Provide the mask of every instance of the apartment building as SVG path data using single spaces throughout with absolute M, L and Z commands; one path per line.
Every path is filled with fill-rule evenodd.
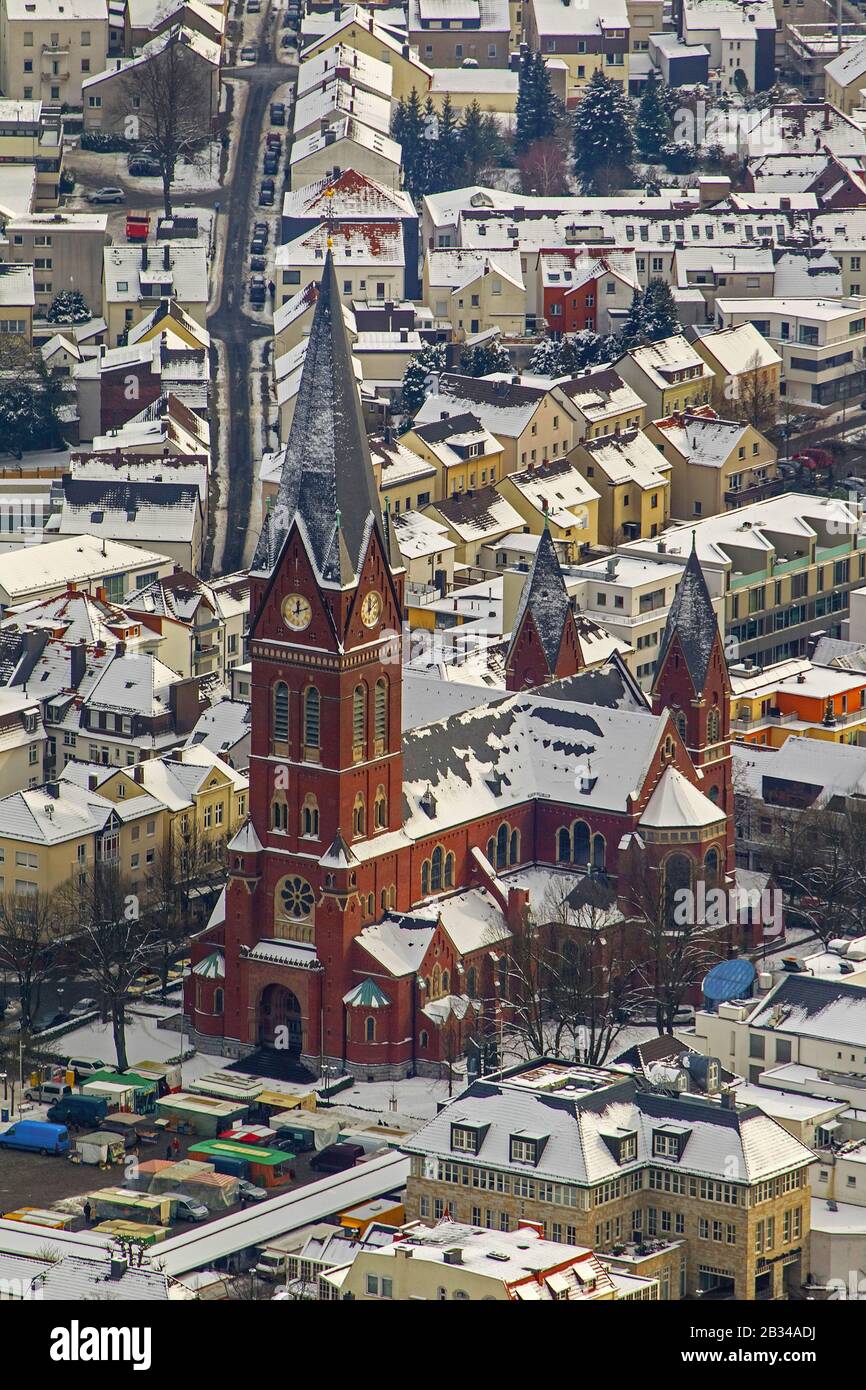
M 220 592 L 195 574 L 176 568 L 173 573 L 130 595 L 126 606 L 128 612 L 138 618 L 144 627 L 160 634 L 160 658 L 183 678 L 191 676 L 217 676 L 222 682 L 231 668 L 241 659 L 247 606 L 233 602 L 230 589 Z
M 599 256 L 580 248 L 563 248 L 542 253 L 538 259 L 539 297 L 545 323 L 551 333 L 566 334 L 587 330 L 608 334 L 617 332 L 626 316 L 638 284 L 635 255 L 631 252 Z
M 47 528 L 50 533 L 62 537 L 82 537 L 117 540 L 166 558 L 185 570 L 198 573 L 201 567 L 205 527 L 204 507 L 200 490 L 196 482 L 109 480 L 65 478 L 52 492 L 52 504 L 55 509 Z
M 50 105 L 78 109 L 82 107 L 82 87 L 89 74 L 100 72 L 105 66 L 109 49 L 108 0 L 3 0 L 0 4 L 0 87 L 5 97 L 17 100 L 37 100 Z
M 646 410 L 643 400 L 611 367 L 587 369 L 569 380 L 557 382 L 551 389 L 552 396 L 561 403 L 573 422 L 574 442 L 583 442 L 631 430 L 639 430 L 643 427 Z
M 370 441 L 371 457 L 383 512 L 391 511 L 395 516 L 421 508 L 429 503 L 440 486 L 440 467 L 427 453 L 417 452 L 414 447 L 407 447 L 403 437 L 395 440 L 387 430 L 384 436 L 373 436 Z
M 524 1219 L 539 1222 L 546 1235 L 603 1251 L 639 1251 L 652 1239 L 668 1249 L 659 1275 L 662 1299 L 708 1293 L 747 1301 L 765 1297 L 782 1298 L 805 1280 L 808 1264 L 810 1150 L 754 1106 L 738 1107 L 732 1093 L 708 1088 L 707 1093 L 669 1095 L 642 1089 L 636 1079 L 601 1069 L 542 1061 L 517 1072 L 474 1083 L 402 1145 L 411 1162 L 405 1205 L 408 1218 L 434 1224 L 445 1218 L 510 1232 Z
M 130 329 L 166 301 L 172 300 L 203 329 L 206 325 L 208 297 L 208 246 L 204 243 L 166 242 L 156 246 L 107 245 L 103 254 L 102 312 L 107 324 L 107 337 L 110 345 L 123 345 Z
M 459 341 L 496 327 L 505 335 L 518 335 L 524 332 L 526 320 L 526 290 L 518 251 L 490 254 L 477 250 L 449 250 L 437 249 L 426 252 L 423 270 L 423 300 L 433 311 L 435 326 L 448 330 Z
M 735 93 L 746 90 L 753 92 L 770 89 L 775 80 L 776 19 L 772 0 L 746 0 L 745 4 L 734 0 L 681 0 L 681 35 L 687 45 L 705 46 L 709 51 L 709 75 L 711 88 L 718 93 Z
M 598 539 L 601 544 L 615 547 L 623 541 L 643 536 L 655 536 L 666 526 L 671 512 L 671 465 L 647 431 L 629 430 L 579 443 L 569 455 L 569 461 L 599 493 Z
M 824 63 L 823 69 L 824 85 L 824 94 L 828 102 L 847 115 L 862 108 L 866 100 L 866 37 L 862 41 L 846 48 Z
M 369 127 L 353 116 L 348 116 L 293 142 L 289 158 L 291 190 L 297 191 L 324 180 L 336 179 L 345 170 L 353 170 L 393 192 L 400 192 L 402 178 L 401 169 L 402 152 L 400 144 L 386 134 Z
M 838 408 L 840 401 L 860 399 L 866 388 L 866 297 L 852 296 L 840 299 L 738 299 L 719 297 L 715 303 L 718 326 L 727 329 L 749 321 L 782 358 L 780 398 L 794 406 L 805 404 L 827 410 Z
M 6 263 L 0 265 L 0 333 L 20 337 L 29 349 L 32 342 L 32 325 L 35 302 L 35 291 L 34 266 L 29 264 L 15 265 Z
M 0 689 L 0 796 L 8 795 L 23 788 L 41 785 L 44 779 L 45 753 L 47 741 L 39 699 L 23 689 Z
M 400 221 L 366 222 L 345 220 L 330 226 L 323 222 L 313 229 L 278 247 L 275 256 L 276 303 L 281 305 L 298 294 L 312 281 L 321 280 L 326 252 L 332 251 L 343 301 L 350 306 L 354 298 L 401 302 L 405 295 L 406 262 L 402 228 Z
M 83 297 L 92 314 L 97 317 L 101 314 L 104 252 L 109 243 L 107 213 L 35 212 L 6 222 L 4 238 L 0 243 L 0 261 L 33 266 L 34 307 L 37 315 L 44 315 L 57 293 L 73 286 Z
M 359 5 L 350 5 L 321 32 L 307 40 L 302 36 L 302 61 L 319 56 L 323 51 L 345 45 L 389 65 L 392 70 L 392 96 L 395 101 L 408 97 L 414 89 L 420 94 L 426 93 L 430 82 L 430 69 L 413 50 L 411 43 L 396 36 L 393 30 L 376 19 L 374 12 Z M 361 166 L 344 163 L 343 168 L 358 168 Z
M 479 567 L 484 549 L 512 532 L 522 530 L 524 522 L 521 515 L 496 487 L 489 485 L 431 503 L 424 509 L 424 515 L 443 526 L 448 540 L 454 544 L 454 564 Z M 446 604 L 457 612 L 458 600 L 449 598 Z
M 646 405 L 647 418 L 654 419 L 709 403 L 714 378 L 712 371 L 683 335 L 676 335 L 632 349 L 621 356 L 613 365 L 620 377 L 635 390 Z
M 131 58 L 113 59 L 108 67 L 102 66 L 82 83 L 82 94 L 85 129 L 121 134 L 136 103 L 149 102 L 149 79 L 142 79 L 141 95 L 130 96 L 130 86 L 136 81 L 135 70 L 153 64 L 158 70 L 166 50 L 175 47 L 181 56 L 178 60 L 185 79 L 195 91 L 203 122 L 213 128 L 220 109 L 221 44 L 184 25 L 174 25 L 171 30 L 157 35 Z M 159 120 L 158 112 L 147 111 L 145 104 L 145 118 Z M 158 79 L 152 84 L 158 89 Z
M 423 63 L 432 68 L 459 68 L 468 60 L 480 67 L 506 68 L 509 60 L 511 24 L 508 0 L 408 0 L 407 29 L 410 45 L 417 51 Z
M 572 443 L 573 422 L 571 413 L 544 387 L 523 384 L 517 375 L 496 375 L 484 378 L 474 378 L 460 374 L 443 372 L 415 416 L 415 426 L 455 415 L 472 414 L 503 447 L 502 467 L 505 474 L 566 455 Z
M 750 424 L 719 417 L 712 407 L 705 406 L 654 421 L 645 428 L 647 436 L 670 463 L 671 513 L 675 518 L 710 516 L 760 500 L 781 490 L 777 465 L 777 451 L 767 438 Z
M 130 591 L 149 583 L 160 575 L 169 573 L 173 566 L 165 556 L 115 541 L 101 540 L 86 535 L 55 540 L 0 555 L 0 617 L 10 608 L 63 593 L 71 583 L 91 595 L 102 589 L 110 602 L 119 602 Z
M 694 543 L 712 596 L 724 598 L 724 626 L 729 657 L 769 662 L 805 654 L 812 633 L 838 638 L 848 611 L 850 589 L 862 586 L 866 571 L 866 538 L 860 530 L 859 509 L 837 499 L 788 493 L 670 529 L 660 538 L 627 543 L 622 552 L 667 563 L 673 556 L 684 562 Z
M 467 413 L 416 425 L 401 437 L 402 446 L 428 461 L 435 469 L 435 484 L 427 501 L 440 499 L 470 489 L 494 483 L 503 476 L 503 446 L 482 424 L 477 416 Z
M 32 166 L 36 172 L 36 194 L 35 209 L 39 211 L 56 208 L 59 200 L 59 186 L 63 160 L 63 121 L 61 115 L 45 111 L 41 100 L 0 100 L 0 163 Z
M 571 107 L 578 103 L 585 87 L 597 70 L 628 89 L 629 73 L 629 55 L 631 46 L 629 14 L 625 0 L 612 0 L 608 3 L 592 0 L 580 4 L 567 0 L 527 0 L 525 7 L 526 38 L 531 48 L 538 50 L 547 58 L 555 57 L 567 66 L 566 102 Z
M 750 662 L 731 666 L 731 731 L 734 738 L 743 743 L 774 748 L 780 747 L 792 736 L 842 744 L 859 744 L 866 729 L 866 676 L 846 669 L 814 664 L 807 658 L 794 658 L 762 666 Z

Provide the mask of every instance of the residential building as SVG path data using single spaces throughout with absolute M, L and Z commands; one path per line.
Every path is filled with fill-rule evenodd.
M 282 242 L 290 242 L 305 232 L 314 230 L 323 220 L 333 226 L 337 222 L 400 222 L 403 237 L 407 294 L 414 298 L 420 295 L 417 267 L 419 258 L 418 215 L 408 194 L 392 187 L 386 187 L 351 167 L 344 167 L 336 176 L 322 179 L 284 194 L 282 209 Z M 412 323 L 386 326 L 414 327 L 414 314 Z M 308 64 L 301 64 L 301 73 Z
M 424 514 L 446 528 L 446 534 L 455 547 L 455 563 L 467 566 L 480 566 L 483 549 L 523 526 L 523 517 L 496 486 L 488 485 L 445 497 L 429 504 L 424 510 Z
M 823 65 L 824 93 L 826 101 L 847 115 L 862 108 L 866 102 L 866 36 L 862 41 L 846 47 Z
M 401 446 L 428 461 L 435 468 L 435 482 L 426 500 L 434 501 L 496 482 L 503 474 L 502 459 L 504 448 L 474 414 L 461 415 L 448 415 L 443 419 L 418 424 L 401 436 Z
M 497 375 L 486 378 L 474 378 L 460 374 L 443 372 L 415 416 L 415 426 L 455 415 L 473 414 L 503 447 L 502 471 L 506 474 L 567 454 L 572 442 L 572 416 L 546 387 L 522 385 L 519 377 Z
M 62 117 L 58 114 L 45 112 L 42 100 L 24 100 L 0 99 L 0 163 L 36 167 L 36 193 L 35 206 L 37 211 L 56 208 L 59 200 L 59 185 L 63 161 L 64 129 Z
M 201 567 L 205 530 L 204 506 L 197 483 L 114 481 L 64 477 L 54 494 L 53 505 L 57 508 L 46 529 L 59 537 L 82 537 L 120 541 L 166 558 L 185 570 L 198 573 Z
M 638 284 L 634 251 L 602 255 L 580 248 L 562 248 L 555 251 L 541 252 L 538 263 L 543 318 L 549 331 L 558 335 L 588 330 L 602 334 L 614 334 L 621 328 Z
M 282 305 L 313 281 L 321 281 L 326 251 L 331 248 L 339 271 L 339 282 L 344 301 L 349 305 L 356 298 L 399 301 L 405 297 L 405 255 L 401 223 L 396 221 L 374 222 L 345 220 L 332 225 L 321 222 L 312 230 L 277 248 L 275 259 L 275 278 L 277 282 L 277 304 Z
M 556 382 L 552 389 L 553 398 L 561 402 L 573 422 L 574 443 L 579 443 L 643 427 L 646 408 L 641 397 L 610 367 L 588 369 L 574 377 Z
M 574 562 L 587 550 L 597 544 L 599 537 L 599 493 L 596 488 L 567 457 L 559 457 L 515 472 L 500 480 L 497 487 L 501 494 L 519 514 L 524 524 L 535 535 L 549 528 L 553 540 L 559 545 L 567 562 Z
M 656 419 L 709 403 L 714 377 L 712 370 L 683 336 L 678 334 L 628 351 L 613 364 L 620 377 L 633 388 L 645 403 L 648 419 Z
M 32 341 L 32 324 L 35 301 L 34 265 L 30 264 L 6 264 L 0 264 L 0 333 L 20 337 L 28 349 Z
M 174 572 L 129 595 L 126 607 L 128 612 L 140 620 L 142 626 L 160 634 L 160 657 L 182 677 L 214 675 L 225 681 L 229 660 L 235 665 L 242 652 L 243 624 L 234 617 L 227 622 L 218 593 L 194 573 L 176 568 Z
M 680 30 L 684 43 L 707 47 L 709 51 L 709 79 L 712 90 L 717 93 L 736 93 L 742 90 L 761 91 L 772 87 L 775 80 L 776 20 L 772 0 L 748 0 L 745 5 L 732 0 L 682 0 Z
M 423 298 L 433 311 L 434 321 L 438 327 L 447 329 L 458 341 L 495 327 L 506 335 L 519 335 L 525 331 L 526 297 L 519 253 L 514 251 L 491 255 L 475 250 L 436 250 L 428 250 L 424 260 L 423 279 Z
M 319 55 L 325 50 L 346 46 L 377 60 L 388 64 L 392 70 L 392 96 L 395 101 L 406 98 L 415 90 L 422 96 L 428 89 L 431 75 L 430 70 L 413 51 L 410 43 L 397 37 L 392 29 L 376 19 L 375 12 L 360 5 L 350 5 L 319 34 L 303 45 L 302 54 L 303 63 Z M 358 164 L 344 163 L 342 167 L 361 169 Z
M 0 242 L 0 259 L 33 266 L 34 309 L 42 317 L 58 292 L 73 286 L 82 295 L 93 316 L 102 313 L 103 258 L 109 239 L 107 228 L 108 218 L 104 212 L 39 212 L 11 219 L 5 226 L 4 241 Z
M 347 116 L 333 123 L 324 131 L 319 129 L 294 142 L 290 155 L 291 187 L 293 191 L 302 190 L 309 185 L 338 178 L 344 169 L 351 169 L 372 180 L 388 190 L 399 191 L 401 186 L 401 163 L 402 153 L 400 145 L 386 134 L 372 129 L 353 116 Z
M 43 724 L 42 713 L 38 696 L 30 695 L 24 689 L 0 689 L 0 795 L 5 796 L 22 789 L 41 785 L 44 780 L 47 736 Z
M 172 300 L 202 328 L 206 325 L 208 297 L 208 246 L 204 243 L 166 242 L 158 246 L 110 245 L 104 251 L 102 312 L 107 324 L 108 341 L 112 345 L 124 345 L 128 331 L 166 300 Z
M 526 39 L 532 49 L 540 51 L 548 59 L 555 57 L 565 63 L 567 70 L 566 100 L 569 107 L 576 105 L 596 70 L 619 82 L 627 93 L 629 79 L 630 27 L 626 0 L 614 0 L 603 4 L 596 0 L 578 7 L 571 6 L 570 0 L 528 0 L 525 6 Z
M 0 88 L 7 99 L 40 101 L 79 110 L 82 105 L 82 89 L 89 73 L 99 72 L 104 68 L 108 51 L 108 0 L 37 0 L 2 0 L 0 7 Z
M 646 435 L 670 463 L 670 514 L 679 519 L 714 515 L 757 501 L 782 491 L 777 466 L 777 451 L 767 438 L 750 424 L 722 418 L 708 405 L 654 421 L 646 426 Z
M 165 556 L 115 541 L 82 535 L 63 538 L 0 555 L 0 615 L 5 615 L 9 608 L 64 593 L 71 582 L 83 591 L 95 595 L 101 588 L 110 602 L 119 602 L 131 590 L 144 586 L 160 575 L 171 573 L 173 565 Z
M 671 465 L 647 431 L 631 430 L 589 440 L 577 445 L 568 456 L 570 463 L 598 493 L 598 539 L 601 544 L 615 547 L 623 541 L 644 535 L 655 536 L 666 526 L 672 510 Z
M 764 428 L 775 422 L 778 414 L 782 358 L 772 345 L 760 334 L 751 321 L 743 321 L 737 327 L 697 335 L 692 345 L 714 373 L 711 400 L 713 408 L 724 417 L 744 418 Z
M 406 445 L 405 437 L 395 438 L 387 431 L 383 436 L 374 436 L 370 438 L 371 459 L 383 512 L 391 511 L 395 516 L 416 511 L 430 503 L 440 485 L 441 470 L 431 456 Z
M 727 329 L 750 321 L 782 358 L 780 397 L 791 405 L 806 404 L 828 410 L 836 408 L 842 400 L 858 398 L 866 388 L 866 371 L 863 361 L 866 344 L 866 298 L 850 296 L 842 299 L 731 299 L 719 297 L 715 303 L 719 327 Z
M 147 111 L 148 82 L 143 80 L 140 93 L 129 94 L 136 84 L 135 70 L 149 64 L 160 65 L 167 50 L 174 47 L 183 52 L 182 67 L 201 104 L 202 123 L 214 128 L 220 109 L 220 68 L 222 44 L 183 24 L 178 24 L 153 38 L 130 58 L 114 59 L 113 65 L 94 68 L 94 74 L 81 83 L 85 129 L 122 134 L 132 111 L 144 109 L 145 120 L 159 119 L 158 115 Z
M 818 665 L 803 657 L 759 666 L 752 662 L 731 667 L 732 733 L 737 740 L 749 744 L 778 748 L 792 736 L 859 745 L 866 728 L 866 674 L 829 666 Z
M 479 67 L 504 68 L 508 66 L 511 28 L 508 0 L 449 0 L 446 5 L 439 0 L 408 0 L 407 29 L 410 46 L 415 48 L 424 64 L 431 68 L 446 68 L 459 69 L 467 59 Z

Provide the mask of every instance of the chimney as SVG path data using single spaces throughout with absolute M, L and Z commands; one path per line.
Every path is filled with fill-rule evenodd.
M 88 790 L 93 791 L 97 790 L 98 780 L 96 774 L 90 774 L 88 777 Z
M 163 268 L 167 270 L 170 269 L 170 247 L 168 243 L 165 243 L 163 249 Z
M 87 659 L 87 653 L 86 640 L 82 638 L 70 648 L 70 684 L 73 689 L 78 688 L 85 674 Z
M 115 656 L 124 656 L 126 653 L 126 644 L 125 640 L 121 640 L 116 643 L 115 652 Z
M 134 781 L 138 784 L 143 784 L 143 767 L 141 763 L 137 763 L 134 767 L 133 772 Z
M 519 1218 L 517 1225 L 517 1230 L 533 1231 L 539 1238 L 544 1238 L 544 1226 L 541 1222 L 525 1218 Z
M 190 677 L 174 683 L 169 687 L 169 705 L 175 732 L 179 734 L 191 732 L 199 716 L 199 686 L 197 677 Z
M 148 269 L 148 250 L 146 245 L 142 245 L 141 269 L 146 270 Z
M 128 1269 L 128 1265 L 126 1260 L 117 1256 L 112 1255 L 109 1266 L 109 1280 L 114 1281 L 119 1281 L 124 1277 Z
M 60 787 L 58 781 L 50 781 L 45 784 L 45 790 L 47 795 L 53 799 L 58 799 L 60 794 Z

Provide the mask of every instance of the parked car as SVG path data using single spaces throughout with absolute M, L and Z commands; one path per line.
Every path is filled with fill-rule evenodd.
M 201 1222 L 208 1219 L 210 1213 L 204 1205 L 183 1194 L 170 1192 L 163 1194 L 172 1201 L 174 1208 L 174 1219 L 181 1221 Z
M 253 1272 L 259 1279 L 269 1282 L 277 1282 L 286 1278 L 289 1257 L 287 1253 L 276 1249 L 266 1249 L 261 1251 Z
M 266 248 L 266 239 L 257 235 L 254 235 L 251 242 L 251 256 L 263 259 Z M 264 270 L 264 264 L 260 269 Z
M 253 275 L 250 281 L 250 302 L 254 305 L 264 305 L 266 301 L 267 291 L 264 277 L 260 275 Z
M 128 165 L 128 171 L 130 175 L 140 177 L 145 176 L 149 177 L 161 175 L 162 170 L 159 162 L 151 156 L 134 154 L 129 156 Z
M 91 1057 L 76 1056 L 68 1059 L 66 1065 L 67 1069 L 73 1071 L 78 1079 L 82 1077 L 88 1078 L 104 1070 L 112 1070 L 111 1065 L 100 1059 Z
M 88 1013 L 98 1010 L 100 1006 L 99 1002 L 96 998 L 86 997 L 77 1001 L 69 1010 L 70 1019 L 78 1018 L 83 1016 Z
M 87 201 L 92 204 L 122 204 L 125 200 L 125 194 L 121 188 L 112 186 L 107 186 L 96 190 L 87 196 Z
M 278 126 L 285 126 L 286 122 L 286 111 L 285 102 L 277 101 L 270 104 L 270 119 L 272 124 Z
M 62 1125 L 32 1120 L 22 1120 L 10 1126 L 5 1132 L 0 1133 L 0 1147 L 27 1150 L 44 1154 L 66 1154 L 69 1149 L 69 1136 L 67 1128 Z
M 31 1087 L 25 1090 L 25 1097 L 32 1102 L 43 1103 L 47 1102 L 52 1103 L 69 1098 L 74 1094 L 73 1087 L 65 1083 L 59 1082 L 46 1082 L 36 1086 Z
M 261 12 L 261 0 L 247 0 L 247 12 L 255 14 Z
M 32 1022 L 32 1031 L 38 1033 L 67 1022 L 69 1021 L 69 1014 L 62 1010 L 51 1010 L 33 1017 Z
M 269 1195 L 266 1189 L 257 1186 L 246 1180 L 239 1180 L 238 1188 L 241 1203 L 256 1202 L 267 1199 Z
M 282 148 L 282 137 L 278 131 L 267 131 L 265 142 L 268 149 L 274 149 L 279 152 Z
M 270 229 L 268 223 L 263 221 L 258 221 L 254 223 L 253 229 L 254 235 L 261 235 L 267 243 L 269 237 Z
M 139 996 L 161 985 L 162 981 L 160 975 L 155 973 L 147 973 L 140 976 L 130 987 L 128 993 L 132 996 Z
M 250 268 L 253 272 L 262 273 L 266 270 L 266 260 L 264 256 L 260 255 L 255 255 L 250 257 Z
M 240 59 L 244 62 L 256 62 L 258 59 L 258 50 L 256 46 L 250 45 L 246 45 L 240 49 Z
M 101 1129 L 108 1113 L 108 1097 L 94 1095 L 72 1094 L 51 1105 L 47 1112 L 47 1118 L 50 1122 L 87 1129 L 90 1133 Z
M 310 1161 L 310 1168 L 315 1171 L 332 1173 L 346 1170 L 355 1166 L 358 1161 L 364 1157 L 364 1149 L 360 1144 L 348 1143 L 335 1143 L 316 1153 Z
M 275 188 L 273 179 L 265 179 L 260 186 L 258 202 L 260 206 L 273 206 L 275 199 Z
M 263 172 L 267 175 L 276 175 L 279 169 L 280 155 L 278 151 L 269 149 L 265 153 L 263 160 Z

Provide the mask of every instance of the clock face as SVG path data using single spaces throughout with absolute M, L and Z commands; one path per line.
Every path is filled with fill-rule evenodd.
M 364 625 L 370 628 L 374 627 L 380 618 L 382 610 L 382 600 L 380 594 L 375 591 L 369 591 L 362 602 L 361 615 Z
M 295 593 L 287 595 L 282 604 L 282 614 L 285 624 L 292 630 L 298 632 L 304 631 L 310 624 L 312 616 L 312 608 L 308 599 L 302 595 Z

